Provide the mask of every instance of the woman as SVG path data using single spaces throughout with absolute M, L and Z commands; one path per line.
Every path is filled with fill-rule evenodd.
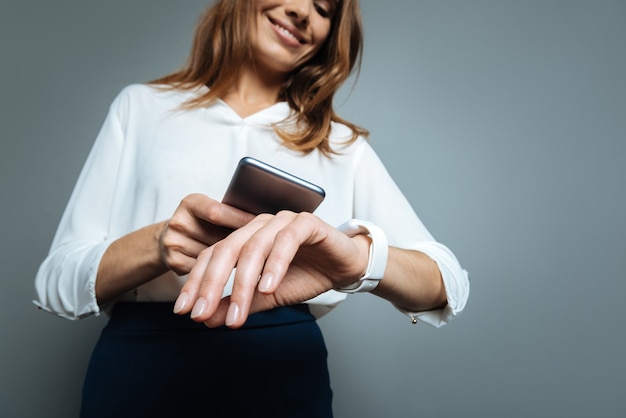
M 191 413 L 217 416 L 332 417 L 325 347 L 314 320 L 345 299 L 347 293 L 369 291 L 388 300 L 414 320 L 440 326 L 461 313 L 467 298 L 469 280 L 452 253 L 431 237 L 365 140 L 365 130 L 339 118 L 332 109 L 332 97 L 359 62 L 362 39 L 357 0 L 220 0 L 199 21 L 189 62 L 183 69 L 149 84 L 128 86 L 116 98 L 80 176 L 48 255 L 36 278 L 37 305 L 66 318 L 79 318 L 106 310 L 112 316 L 93 353 L 84 386 L 82 416 L 184 416 Z M 238 159 L 250 155 L 324 187 L 327 197 L 314 214 L 286 212 L 254 216 L 220 202 Z

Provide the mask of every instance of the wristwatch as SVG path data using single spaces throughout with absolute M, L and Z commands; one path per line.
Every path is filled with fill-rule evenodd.
M 340 288 L 336 288 L 337 291 L 345 293 L 352 293 L 369 292 L 373 290 L 384 276 L 388 255 L 388 244 L 386 236 L 382 229 L 370 222 L 354 219 L 352 219 L 337 227 L 338 230 L 344 233 L 349 237 L 353 237 L 360 234 L 367 235 L 371 238 L 371 242 L 369 250 L 369 260 L 365 275 L 354 283 Z

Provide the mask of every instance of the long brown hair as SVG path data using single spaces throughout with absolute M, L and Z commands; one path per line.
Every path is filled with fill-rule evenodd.
M 360 11 L 358 0 L 337 0 L 337 7 L 332 18 L 331 30 L 324 44 L 313 58 L 292 72 L 282 86 L 279 97 L 287 102 L 294 112 L 289 119 L 297 129 L 282 129 L 278 123 L 273 127 L 288 148 L 308 153 L 317 148 L 326 155 L 334 154 L 329 142 L 332 121 L 342 123 L 351 128 L 352 136 L 347 142 L 353 142 L 359 135 L 367 137 L 368 131 L 339 117 L 333 109 L 333 96 L 352 73 L 360 67 L 363 41 Z M 226 93 L 239 75 L 237 70 L 252 62 L 247 31 L 241 29 L 250 26 L 254 9 L 252 0 L 220 0 L 202 15 L 196 28 L 190 56 L 184 68 L 150 83 L 168 85 L 174 88 L 191 89 L 208 85 L 209 91 L 184 104 L 186 108 L 195 108 L 207 105 Z

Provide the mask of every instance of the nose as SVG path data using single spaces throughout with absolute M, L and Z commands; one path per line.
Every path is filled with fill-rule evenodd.
M 313 6 L 311 0 L 290 0 L 285 2 L 285 12 L 298 26 L 305 27 L 309 24 L 309 17 Z

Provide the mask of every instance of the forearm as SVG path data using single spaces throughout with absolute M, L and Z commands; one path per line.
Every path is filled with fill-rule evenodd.
M 425 254 L 417 251 L 389 247 L 388 260 L 384 278 L 372 292 L 373 293 L 388 300 L 397 306 L 411 312 L 417 312 L 431 310 L 443 307 L 447 304 L 445 289 L 440 270 L 435 262 Z
M 166 222 L 161 222 L 143 228 L 122 237 L 112 243 L 104 254 L 99 264 L 95 287 L 98 304 L 101 306 L 153 279 L 165 273 L 168 269 L 160 256 L 159 238 Z

